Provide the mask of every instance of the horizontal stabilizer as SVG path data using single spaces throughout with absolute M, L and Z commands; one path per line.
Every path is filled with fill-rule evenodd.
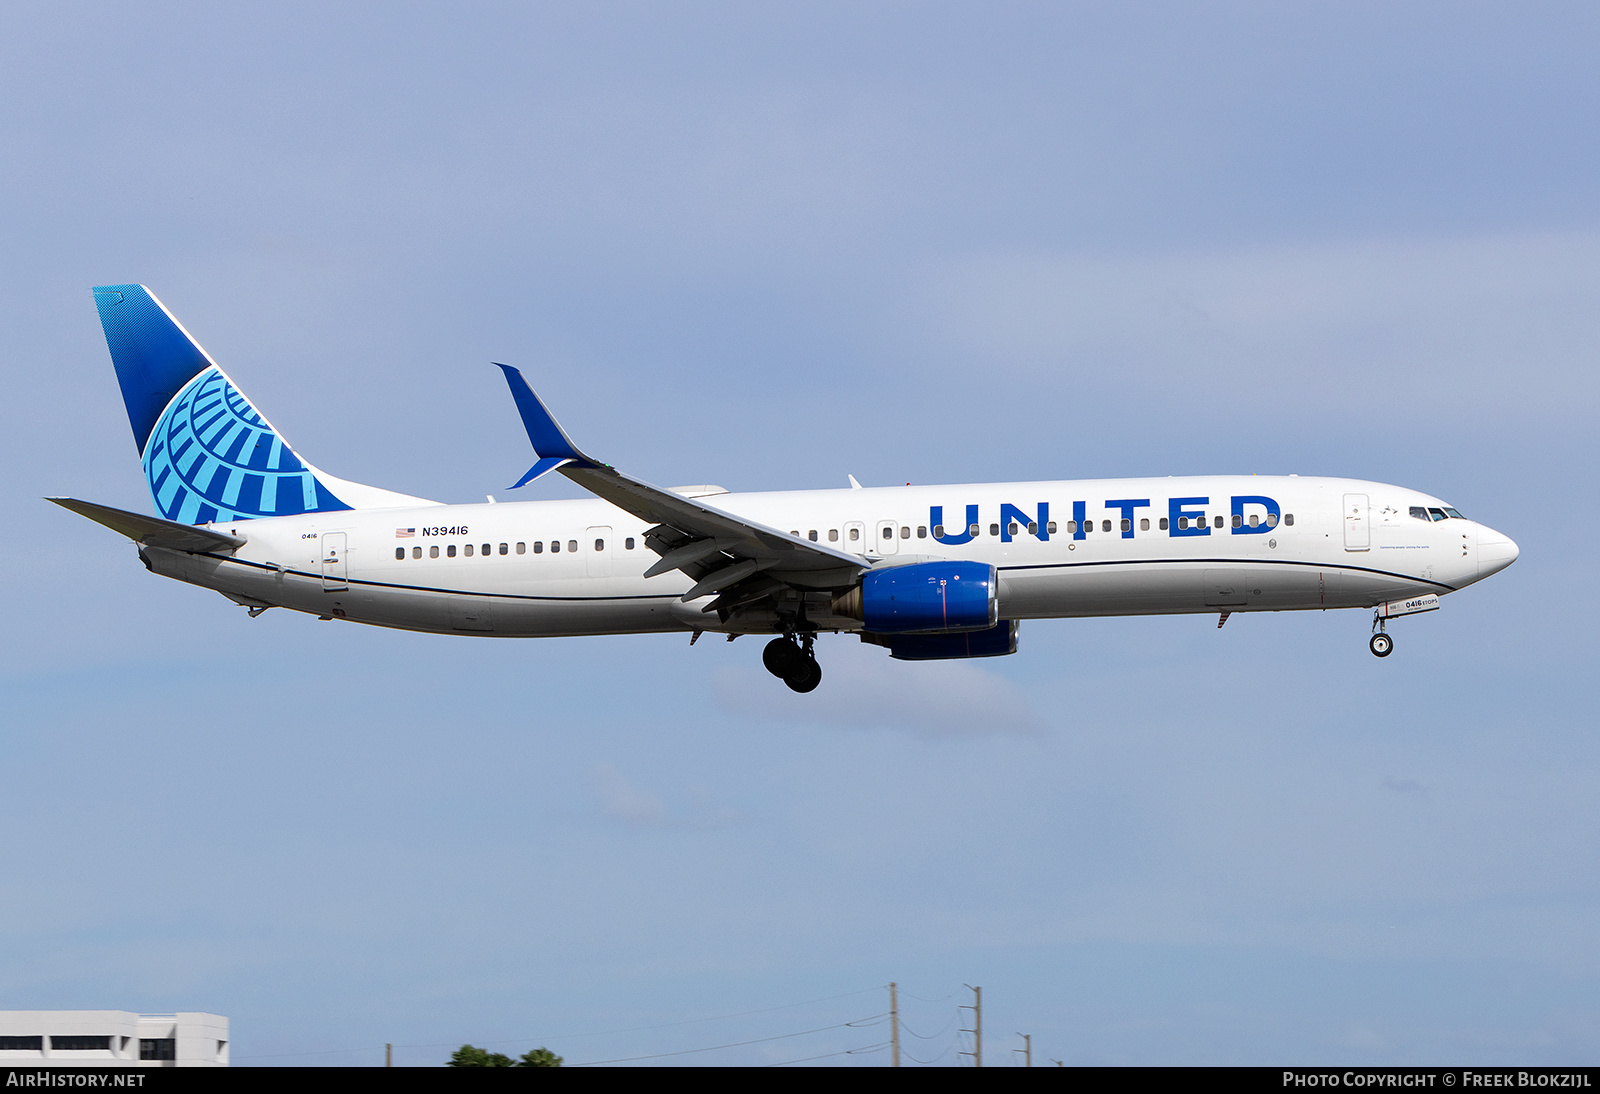
M 245 544 L 246 538 L 71 498 L 52 497 L 45 499 L 105 526 L 142 545 L 191 552 L 231 552 Z

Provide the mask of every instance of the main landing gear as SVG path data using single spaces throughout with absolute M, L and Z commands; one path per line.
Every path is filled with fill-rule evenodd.
M 763 650 L 763 662 L 767 670 L 784 681 L 789 688 L 800 693 L 807 693 L 819 686 L 822 676 L 822 671 L 813 653 L 815 635 L 810 633 L 799 636 L 786 634 L 769 642 Z
M 1381 658 L 1386 657 L 1393 651 L 1393 639 L 1384 632 L 1385 620 L 1381 613 L 1375 612 L 1373 625 L 1375 630 L 1369 642 L 1369 648 L 1374 655 Z

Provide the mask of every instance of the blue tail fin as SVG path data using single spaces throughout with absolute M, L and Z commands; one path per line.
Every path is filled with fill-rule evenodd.
M 167 519 L 192 524 L 428 502 L 335 479 L 306 464 L 156 298 L 140 284 L 95 287 L 95 299 L 156 509 Z

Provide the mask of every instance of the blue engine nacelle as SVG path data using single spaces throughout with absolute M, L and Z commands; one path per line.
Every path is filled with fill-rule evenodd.
M 862 642 L 888 647 L 892 658 L 904 660 L 934 660 L 1002 656 L 1017 652 L 1018 621 L 1008 619 L 987 630 L 953 634 L 911 634 L 879 635 L 862 633 Z
M 998 620 L 997 576 L 993 565 L 968 561 L 942 561 L 874 569 L 864 577 L 860 590 L 860 617 L 867 631 L 885 634 L 917 633 L 943 634 L 993 629 Z

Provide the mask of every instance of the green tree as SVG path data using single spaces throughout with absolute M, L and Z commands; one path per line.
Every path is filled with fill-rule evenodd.
M 543 1046 L 526 1053 L 521 1057 L 516 1066 L 523 1067 L 561 1067 L 564 1059 Z
M 465 1044 L 452 1054 L 447 1066 L 456 1067 L 507 1067 L 516 1066 L 509 1056 L 499 1053 L 493 1053 L 469 1044 Z

